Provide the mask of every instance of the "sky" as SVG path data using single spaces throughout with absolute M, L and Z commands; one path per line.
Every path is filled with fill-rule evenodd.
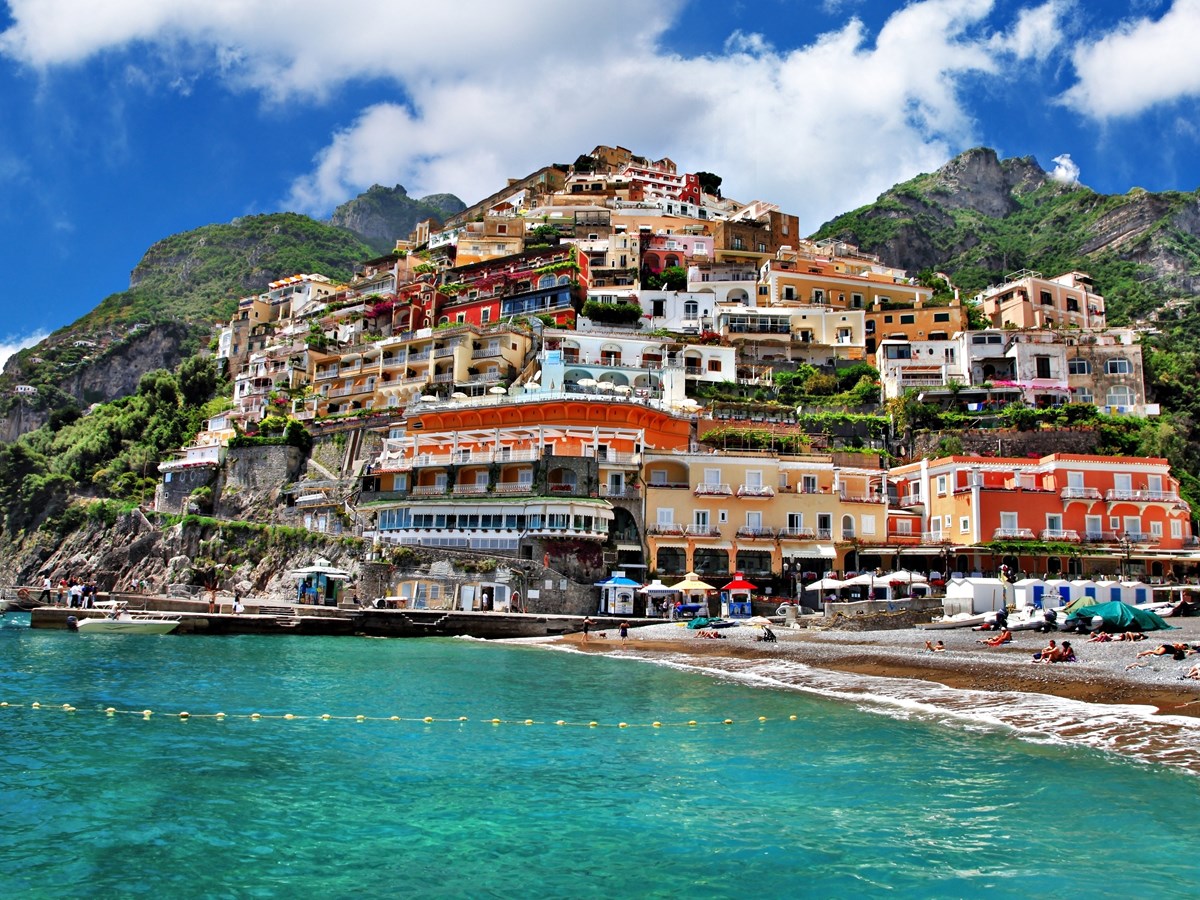
M 811 232 L 833 216 L 867 203 L 895 183 L 936 169 L 964 149 L 990 145 L 1004 157 L 1033 156 L 1046 171 L 1105 193 L 1200 188 L 1200 0 L 914 0 L 908 4 L 850 0 L 614 0 L 585 6 L 551 0 L 458 0 L 442 4 L 396 0 L 0 0 L 0 237 L 9 278 L 30 282 L 1 301 L 0 360 L 86 313 L 109 294 L 127 288 L 129 274 L 150 244 L 171 234 L 248 214 L 293 210 L 321 218 L 372 184 L 404 185 L 412 197 L 448 191 L 471 203 L 547 163 L 572 161 L 598 144 L 621 145 L 649 158 L 671 157 L 683 171 L 720 174 L 726 197 L 776 202 Z

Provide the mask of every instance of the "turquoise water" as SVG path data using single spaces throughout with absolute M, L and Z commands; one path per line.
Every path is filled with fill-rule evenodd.
M 0 896 L 571 896 L 944 896 L 1193 896 L 1200 778 L 1168 766 L 1135 763 L 1093 750 L 1037 744 L 951 717 L 903 719 L 795 691 L 748 686 L 728 679 L 616 659 L 469 641 L 275 637 L 90 636 L 0 628 L 1 700 L 0 757 L 6 761 L 0 805 Z M 617 728 L 616 723 L 719 722 L 729 717 L 735 724 Z M 108 707 L 155 710 L 153 717 L 103 714 Z M 180 711 L 230 714 L 228 719 L 178 719 Z M 246 719 L 252 713 L 350 718 Z M 392 715 L 469 721 L 385 721 Z

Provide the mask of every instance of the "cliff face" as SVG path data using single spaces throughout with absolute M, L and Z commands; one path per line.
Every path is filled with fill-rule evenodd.
M 405 238 L 418 222 L 432 217 L 440 222 L 465 209 L 465 204 L 453 194 L 435 194 L 418 199 L 410 198 L 401 184 L 389 189 L 375 184 L 369 190 L 335 209 L 329 224 L 349 230 L 364 239 L 380 252 L 387 252 L 393 248 L 396 240 Z

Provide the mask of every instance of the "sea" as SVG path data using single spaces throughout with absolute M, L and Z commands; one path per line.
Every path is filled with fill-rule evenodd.
M 862 678 L 782 662 L 576 653 L 545 645 L 452 639 L 91 635 L 29 629 L 27 616 L 9 614 L 0 624 L 0 897 L 895 897 L 1190 897 L 1196 894 L 1195 848 L 1200 845 L 1200 723 L 1131 707 L 1105 707 L 1021 694 L 992 695 L 897 679 Z

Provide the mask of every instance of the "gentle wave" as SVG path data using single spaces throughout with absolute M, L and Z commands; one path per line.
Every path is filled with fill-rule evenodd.
M 1045 694 L 958 689 L 919 679 L 860 675 L 819 668 L 791 660 L 702 657 L 680 653 L 655 653 L 626 658 L 737 681 L 749 685 L 801 692 L 858 705 L 861 710 L 900 719 L 918 718 L 960 728 L 1006 730 L 1027 742 L 1089 748 L 1145 763 L 1165 765 L 1200 776 L 1200 718 L 1159 714 L 1150 706 L 1089 703 Z M 558 645 L 555 649 L 573 649 Z

